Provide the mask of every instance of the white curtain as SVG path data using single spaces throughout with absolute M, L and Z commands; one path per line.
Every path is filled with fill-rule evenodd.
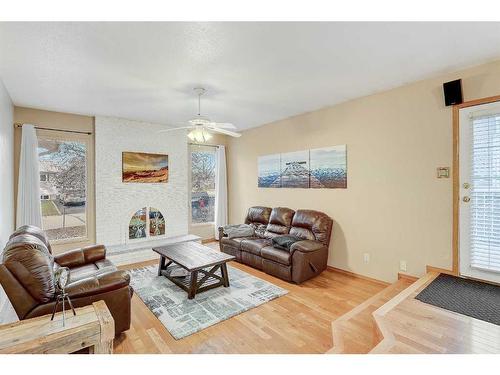
M 216 189 L 215 204 L 215 237 L 218 241 L 219 237 L 218 228 L 222 226 L 227 225 L 227 182 L 226 163 L 226 159 L 225 146 L 219 144 L 216 155 L 217 156 L 216 171 L 216 181 L 215 185 Z
M 16 223 L 17 228 L 23 225 L 34 225 L 41 228 L 42 225 L 41 220 L 40 183 L 38 153 L 38 142 L 35 129 L 33 125 L 23 124 L 22 129 L 22 136 L 20 157 L 17 200 Z

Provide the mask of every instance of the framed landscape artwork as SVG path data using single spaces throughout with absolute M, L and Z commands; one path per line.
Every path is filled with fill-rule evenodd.
M 281 187 L 286 188 L 309 188 L 309 150 L 299 151 L 281 154 Z
M 168 155 L 160 154 L 143 153 L 135 152 L 122 152 L 122 181 L 129 183 L 166 183 L 168 180 Z
M 315 149 L 310 150 L 310 188 L 347 188 L 347 171 L 346 148 L 345 144 L 331 147 Z
M 347 152 L 346 145 L 338 145 L 329 147 L 279 154 L 267 155 L 258 157 L 258 187 L 273 188 L 347 188 Z
M 280 166 L 280 154 L 274 154 L 270 155 L 262 156 L 258 158 L 258 187 L 269 188 L 277 188 L 281 187 Z

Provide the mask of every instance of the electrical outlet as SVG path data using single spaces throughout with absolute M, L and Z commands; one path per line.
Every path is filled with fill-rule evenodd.
M 400 264 L 399 268 L 401 272 L 402 271 L 406 272 L 407 270 L 407 266 L 406 261 L 402 260 L 401 259 Z
M 370 259 L 370 254 L 368 253 L 364 253 L 363 256 L 364 263 L 369 263 Z

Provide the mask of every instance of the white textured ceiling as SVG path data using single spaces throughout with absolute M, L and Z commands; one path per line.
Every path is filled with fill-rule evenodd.
M 173 125 L 190 118 L 196 113 L 196 101 L 191 88 L 201 85 L 208 89 L 201 112 L 218 122 L 232 122 L 241 130 L 443 73 L 495 59 L 500 57 L 500 23 L 166 23 L 0 23 L 0 75 L 15 105 L 91 115 L 106 115 Z

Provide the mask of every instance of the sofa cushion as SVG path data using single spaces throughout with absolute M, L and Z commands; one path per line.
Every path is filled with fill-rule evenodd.
M 271 246 L 271 241 L 267 239 L 250 239 L 246 240 L 241 241 L 241 250 L 252 254 L 260 256 L 261 254 L 261 249 L 267 246 Z
M 94 263 L 90 263 L 82 266 L 75 267 L 70 269 L 70 282 L 72 282 L 86 278 L 94 275 L 98 272 L 98 268 L 97 267 Z
M 28 234 L 36 237 L 43 242 L 50 254 L 52 254 L 52 249 L 47 234 L 41 229 L 35 226 L 31 225 L 24 225 L 20 227 L 10 235 L 9 239 L 11 239 L 19 235 L 26 234 Z
M 291 255 L 289 251 L 285 250 L 278 249 L 272 246 L 268 246 L 263 248 L 262 247 L 261 254 L 262 258 L 286 265 L 290 265 Z
M 245 219 L 245 223 L 250 225 L 254 228 L 256 237 L 264 238 L 264 234 L 270 217 L 271 211 L 271 207 L 255 206 L 248 209 L 247 215 Z
M 257 237 L 246 237 L 234 238 L 230 239 L 226 237 L 224 237 L 220 239 L 221 243 L 226 246 L 229 246 L 240 249 L 241 245 L 241 242 L 244 240 L 257 239 Z
M 295 212 L 291 209 L 284 207 L 277 207 L 272 209 L 269 221 L 264 236 L 267 238 L 272 238 L 277 235 L 288 234 L 291 226 L 293 216 Z
M 268 224 L 271 212 L 271 208 L 267 207 L 259 206 L 253 206 L 255 207 L 250 207 L 247 213 L 247 216 L 245 220 L 245 224 L 252 224 L 256 225 L 261 224 L 267 225 Z
M 327 246 L 329 245 L 333 221 L 329 216 L 321 212 L 312 210 L 297 210 L 293 218 L 290 231 L 290 235 L 296 236 L 308 240 L 316 240 L 321 242 Z
M 9 240 L 4 249 L 2 255 L 4 265 L 35 300 L 41 303 L 45 303 L 52 299 L 55 293 L 55 283 L 53 271 L 54 263 L 52 256 L 49 252 L 44 243 L 37 237 L 27 234 L 18 234 Z
M 91 263 L 76 267 L 70 268 L 70 282 L 78 281 L 79 280 L 90 277 L 93 277 L 111 272 L 113 272 L 117 270 L 116 266 L 110 261 L 107 259 L 97 261 L 96 263 Z
M 94 263 L 99 270 L 102 271 L 104 270 L 109 271 L 113 271 L 117 270 L 117 268 L 110 260 L 106 259 L 103 259 L 99 260 Z

